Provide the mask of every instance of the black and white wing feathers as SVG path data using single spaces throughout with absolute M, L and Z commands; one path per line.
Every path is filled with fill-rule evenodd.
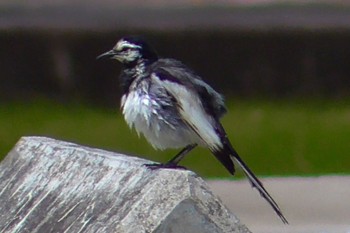
M 187 67 L 179 61 L 172 59 L 160 59 L 151 66 L 152 71 L 162 80 L 167 81 L 185 86 L 198 94 L 198 96 L 202 103 L 204 110 L 209 114 L 213 116 L 218 119 L 222 117 L 227 111 L 224 103 L 224 99 L 222 95 L 217 92 L 210 86 L 206 83 L 192 70 Z

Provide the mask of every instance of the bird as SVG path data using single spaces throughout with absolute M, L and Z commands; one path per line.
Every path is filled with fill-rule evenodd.
M 181 148 L 180 152 L 165 164 L 148 164 L 151 169 L 168 168 L 180 168 L 179 162 L 191 151 L 198 146 L 208 148 L 230 174 L 235 175 L 235 162 L 239 165 L 247 177 L 250 183 L 271 206 L 283 223 L 289 224 L 278 205 L 265 188 L 261 182 L 234 149 L 220 121 L 227 111 L 224 101 L 224 97 L 209 85 L 195 72 L 177 59 L 159 57 L 155 49 L 140 36 L 125 36 L 118 40 L 112 49 L 98 56 L 97 59 L 108 58 L 119 61 L 123 66 L 119 77 L 122 91 L 121 108 L 124 118 L 129 127 L 135 129 L 138 135 L 142 134 L 149 143 L 156 149 Z

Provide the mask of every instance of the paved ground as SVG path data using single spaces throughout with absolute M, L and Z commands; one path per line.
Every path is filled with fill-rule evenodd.
M 305 178 L 294 177 L 288 178 L 270 178 L 262 179 L 265 187 L 279 204 L 290 224 L 286 226 L 281 222 L 268 205 L 259 195 L 257 191 L 252 190 L 247 180 L 237 181 L 208 181 L 211 188 L 222 200 L 241 220 L 253 233 L 280 233 L 284 232 L 293 233 L 350 233 L 350 176 L 321 176 L 323 177 Z

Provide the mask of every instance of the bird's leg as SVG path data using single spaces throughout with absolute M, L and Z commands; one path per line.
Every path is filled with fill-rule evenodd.
M 187 154 L 197 146 L 197 144 L 191 144 L 189 145 L 184 148 L 176 155 L 170 160 L 165 164 L 167 165 L 177 165 Z
M 144 165 L 151 169 L 167 168 L 171 168 L 175 169 L 178 168 L 182 169 L 186 169 L 185 167 L 181 166 L 178 165 L 178 164 L 185 156 L 186 155 L 198 145 L 196 144 L 190 144 L 184 148 L 170 160 L 167 163 L 163 164 L 146 164 Z

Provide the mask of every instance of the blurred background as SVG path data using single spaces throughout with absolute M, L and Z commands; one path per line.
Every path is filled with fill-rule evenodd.
M 229 112 L 222 121 L 235 148 L 258 175 L 269 176 L 336 174 L 349 173 L 350 129 L 350 0 L 329 1 L 295 0 L 288 1 L 266 0 L 211 0 L 177 1 L 155 0 L 141 1 L 113 0 L 62 0 L 58 1 L 38 0 L 25 1 L 15 0 L 0 0 L 0 158 L 5 156 L 21 136 L 40 135 L 138 156 L 161 162 L 169 160 L 178 150 L 156 151 L 134 132 L 128 129 L 119 110 L 120 96 L 118 77 L 121 67 L 116 61 L 96 60 L 96 56 L 110 49 L 120 37 L 127 35 L 142 35 L 153 45 L 161 56 L 179 59 L 192 68 L 217 90 L 225 95 Z M 229 177 L 228 173 L 213 157 L 207 149 L 196 149 L 181 164 L 206 177 Z

